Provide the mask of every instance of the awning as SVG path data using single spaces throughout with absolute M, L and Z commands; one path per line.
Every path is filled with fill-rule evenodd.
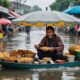
M 7 13 L 8 15 L 8 9 L 4 7 L 0 6 L 0 12 Z
M 10 14 L 17 18 L 20 17 L 22 16 L 18 14 L 17 13 L 10 10 L 9 9 L 9 14 Z
M 74 6 L 70 8 L 69 8 L 64 11 L 66 13 L 75 15 L 76 14 L 80 14 L 80 6 Z
M 4 17 L 5 18 L 10 16 L 9 13 L 8 9 L 4 7 L 0 6 L 0 17 Z
M 14 19 L 20 17 L 20 15 L 4 7 L 0 6 L 0 16 L 5 18 L 9 17 L 7 18 L 13 18 Z
M 7 8 L 0 6 L 0 16 L 2 14 L 4 18 L 10 17 L 11 18 L 17 18 L 21 16 L 22 15 L 17 14 L 17 13 L 12 11 Z

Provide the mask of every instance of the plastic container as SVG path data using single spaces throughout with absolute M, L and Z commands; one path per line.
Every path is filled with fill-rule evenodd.
M 68 55 L 67 58 L 68 62 L 74 62 L 75 60 L 75 56 L 73 55 Z
M 3 37 L 3 33 L 0 33 L 0 39 L 4 38 Z

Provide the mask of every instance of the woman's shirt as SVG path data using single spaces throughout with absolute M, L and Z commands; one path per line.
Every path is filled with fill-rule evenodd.
M 55 49 L 59 52 L 63 52 L 64 48 L 64 45 L 60 37 L 55 34 L 55 35 L 52 36 L 54 37 L 50 39 L 46 36 L 42 39 L 39 45 L 42 46 L 52 47 L 57 48 Z

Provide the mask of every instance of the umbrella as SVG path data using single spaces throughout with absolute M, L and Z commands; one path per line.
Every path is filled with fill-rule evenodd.
M 41 23 L 44 24 L 51 24 L 62 21 L 63 22 L 80 22 L 77 18 L 74 17 L 65 13 L 56 11 L 37 11 L 35 12 L 34 12 L 24 15 L 21 17 L 13 20 L 13 22 L 17 23 L 20 22 L 26 22 L 29 26 L 29 24 L 33 24 L 34 25 L 38 23 L 41 24 Z
M 74 6 L 72 7 L 67 9 L 63 12 L 70 14 L 80 14 L 80 6 Z
M 11 24 L 11 21 L 5 18 L 0 18 L 0 24 L 3 25 Z

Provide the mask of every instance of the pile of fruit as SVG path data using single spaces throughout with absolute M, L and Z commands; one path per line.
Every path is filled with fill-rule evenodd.
M 35 53 L 29 50 L 18 50 L 16 51 L 12 51 L 10 52 L 10 56 L 14 56 L 19 57 L 17 56 L 25 57 L 29 57 L 34 58 L 35 57 Z
M 32 63 L 35 57 L 35 53 L 31 51 L 27 50 L 18 50 L 16 51 L 6 52 L 0 53 L 0 60 L 3 60 L 13 62 L 21 62 L 28 63 Z
M 80 45 L 74 45 L 70 47 L 69 50 L 76 51 L 80 51 Z
M 73 54 L 77 52 L 80 52 L 80 45 L 74 45 L 70 47 L 69 50 L 70 53 Z

